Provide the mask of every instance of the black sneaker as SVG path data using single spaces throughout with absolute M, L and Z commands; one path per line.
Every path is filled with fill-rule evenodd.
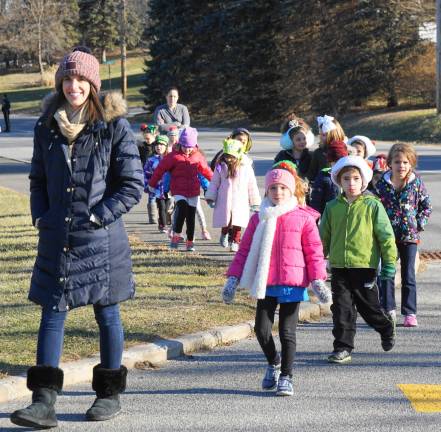
M 396 330 L 396 317 L 390 316 L 392 315 L 387 314 L 388 318 L 392 325 L 392 335 L 386 336 L 381 335 L 381 345 L 383 349 L 385 352 L 389 351 L 393 348 L 395 344 Z
M 336 351 L 332 352 L 330 356 L 328 356 L 328 363 L 345 364 L 350 363 L 352 359 L 351 357 L 351 353 L 346 350 L 342 350 L 344 351 Z

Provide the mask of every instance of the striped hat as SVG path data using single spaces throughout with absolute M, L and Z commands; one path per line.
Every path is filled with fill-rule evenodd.
M 74 48 L 74 51 L 64 56 L 60 63 L 55 76 L 55 84 L 57 88 L 61 86 L 62 80 L 67 76 L 78 75 L 83 77 L 89 81 L 95 88 L 99 92 L 101 86 L 101 82 L 99 74 L 99 61 L 90 53 L 80 50 L 85 48 Z

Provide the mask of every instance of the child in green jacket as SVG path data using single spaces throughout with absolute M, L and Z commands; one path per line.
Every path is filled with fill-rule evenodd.
M 354 348 L 354 339 L 356 331 L 357 310 L 365 321 L 381 335 L 381 344 L 384 351 L 390 351 L 395 343 L 395 329 L 394 324 L 381 309 L 376 281 L 376 272 L 381 258 L 381 278 L 392 278 L 395 273 L 396 252 L 395 237 L 388 217 L 380 201 L 370 194 L 364 193 L 372 177 L 372 170 L 360 156 L 347 156 L 340 159 L 333 167 L 331 173 L 332 181 L 343 189 L 343 193 L 327 204 L 320 223 L 320 232 L 324 249 L 324 255 L 329 257 L 329 261 L 332 271 L 331 283 L 333 303 L 331 307 L 333 319 L 334 350 L 328 358 L 328 362 L 342 364 L 351 362 L 351 353 Z

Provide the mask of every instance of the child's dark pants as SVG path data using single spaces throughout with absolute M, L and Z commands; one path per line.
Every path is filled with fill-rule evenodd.
M 279 335 L 281 343 L 281 371 L 282 375 L 292 375 L 293 364 L 296 350 L 296 329 L 298 321 L 300 302 L 291 302 L 289 303 L 281 303 L 279 310 Z M 277 352 L 272 334 L 272 327 L 274 323 L 274 317 L 278 302 L 276 297 L 267 297 L 257 301 L 255 325 L 255 332 L 259 343 L 266 357 L 268 364 L 275 365 L 280 363 L 280 358 Z
M 385 337 L 392 336 L 394 331 L 393 325 L 381 309 L 379 299 L 378 288 L 376 282 L 376 270 L 367 268 L 333 268 L 331 282 L 333 303 L 331 309 L 333 316 L 333 321 L 334 351 L 341 351 L 346 350 L 350 352 L 354 349 L 354 341 L 356 330 L 356 326 L 357 312 L 359 312 L 363 319 L 380 334 Z
M 183 227 L 184 222 L 186 222 L 186 227 L 187 240 L 192 241 L 194 240 L 195 222 L 196 212 L 196 208 L 190 205 L 183 199 L 177 201 L 176 206 L 173 231 L 178 234 L 181 234 Z

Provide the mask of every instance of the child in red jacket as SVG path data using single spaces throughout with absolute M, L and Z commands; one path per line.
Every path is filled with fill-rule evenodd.
M 272 169 L 265 175 L 265 184 L 266 196 L 261 205 L 259 213 L 252 216 L 245 232 L 238 251 L 227 272 L 228 278 L 222 293 L 224 302 L 231 303 L 238 285 L 249 288 L 252 296 L 257 299 L 255 330 L 258 341 L 267 359 L 268 365 L 262 384 L 263 391 L 277 389 L 276 396 L 293 396 L 292 374 L 293 364 L 296 348 L 296 332 L 300 303 L 308 299 L 307 288 L 310 283 L 322 302 L 328 302 L 330 298 L 330 291 L 324 284 L 326 273 L 321 242 L 316 224 L 319 213 L 315 211 L 315 217 L 310 213 L 314 210 L 302 207 L 298 203 L 304 201 L 304 187 L 296 172 L 288 169 L 288 164 L 284 164 L 285 168 Z M 279 332 L 282 349 L 280 356 L 277 352 L 272 335 L 275 311 L 279 303 Z
M 197 138 L 198 134 L 196 128 L 186 127 L 181 132 L 178 143 L 173 151 L 163 158 L 154 172 L 152 177 L 149 182 L 149 187 L 154 188 L 165 172 L 170 172 L 170 190 L 174 197 L 176 207 L 173 228 L 173 236 L 170 243 L 170 248 L 177 249 L 179 244 L 183 239 L 181 233 L 185 221 L 187 227 L 186 232 L 187 236 L 186 247 L 187 251 L 194 251 L 194 237 L 196 208 L 199 200 L 200 184 L 198 177 L 198 172 L 210 181 L 213 174 L 201 152 L 198 149 Z

